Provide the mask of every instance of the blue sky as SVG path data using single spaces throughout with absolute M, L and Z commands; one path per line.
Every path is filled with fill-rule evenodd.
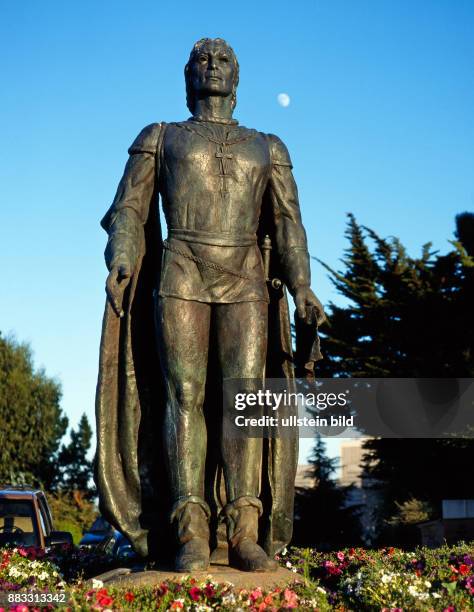
M 0 330 L 32 343 L 37 363 L 63 382 L 63 408 L 74 425 L 85 411 L 92 421 L 106 270 L 102 259 L 106 238 L 98 223 L 112 199 L 126 159 L 126 149 L 143 126 L 154 121 L 181 120 L 189 115 L 185 105 L 183 68 L 193 43 L 202 36 L 224 36 L 236 51 L 242 69 L 235 116 L 243 125 L 278 134 L 286 143 L 292 156 L 311 253 L 336 267 L 346 245 L 343 235 L 347 211 L 382 235 L 398 235 L 412 254 L 418 253 L 422 244 L 431 240 L 439 251 L 448 250 L 456 212 L 474 209 L 474 2 L 461 0 L 372 0 L 216 3 L 111 1 L 5 0 L 0 4 L 0 46 L 3 84 L 0 100 L 0 244 L 3 277 L 0 292 Z M 313 287 L 323 302 L 338 301 L 320 265 L 313 264 Z M 283 91 L 289 94 L 292 103 L 285 109 L 277 104 L 276 96 Z

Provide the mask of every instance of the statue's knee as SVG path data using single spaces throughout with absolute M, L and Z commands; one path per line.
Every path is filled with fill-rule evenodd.
M 185 414 L 202 411 L 202 406 L 204 399 L 204 385 L 195 381 L 184 381 L 174 387 L 173 394 L 173 404 L 176 410 L 180 413 Z

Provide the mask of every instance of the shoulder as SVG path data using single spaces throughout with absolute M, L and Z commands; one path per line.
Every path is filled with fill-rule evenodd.
M 149 153 L 155 155 L 161 130 L 164 124 L 162 123 L 153 123 L 143 128 L 133 142 L 128 151 L 130 155 L 137 153 Z
M 273 134 L 265 134 L 265 136 L 269 145 L 270 154 L 273 164 L 277 165 L 288 166 L 292 169 L 292 164 L 290 156 L 287 147 L 279 137 Z

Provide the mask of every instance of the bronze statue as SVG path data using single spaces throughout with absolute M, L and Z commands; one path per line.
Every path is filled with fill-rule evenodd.
M 98 440 L 96 475 L 102 513 L 131 540 L 139 554 L 165 556 L 170 547 L 166 526 L 171 519 L 178 544 L 174 567 L 179 571 L 205 570 L 209 566 L 210 550 L 219 544 L 219 515 L 225 518 L 230 564 L 245 571 L 275 570 L 273 555 L 291 540 L 294 480 L 297 460 L 297 440 L 224 439 L 219 428 L 221 390 L 223 379 L 248 379 L 250 385 L 263 383 L 264 376 L 293 377 L 288 306 L 284 287 L 268 287 L 267 275 L 278 275 L 293 296 L 299 316 L 308 323 L 324 320 L 323 308 L 311 290 L 309 257 L 288 150 L 278 137 L 242 127 L 232 118 L 239 75 L 238 61 L 231 47 L 223 39 L 202 39 L 194 45 L 185 69 L 187 104 L 193 117 L 182 122 L 146 126 L 129 149 L 130 156 L 113 203 L 101 223 L 109 236 L 105 256 L 109 272 L 106 284 L 108 298 L 104 317 L 96 408 Z M 169 237 L 162 243 L 159 222 L 158 196 L 160 195 Z M 272 246 L 271 259 L 265 271 L 260 248 L 266 235 Z

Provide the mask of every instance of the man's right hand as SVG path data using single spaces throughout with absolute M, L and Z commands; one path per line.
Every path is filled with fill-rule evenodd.
M 132 274 L 131 266 L 128 264 L 121 264 L 112 267 L 106 281 L 106 292 L 111 305 L 114 311 L 118 317 L 124 317 L 123 304 L 124 291 L 130 282 Z

